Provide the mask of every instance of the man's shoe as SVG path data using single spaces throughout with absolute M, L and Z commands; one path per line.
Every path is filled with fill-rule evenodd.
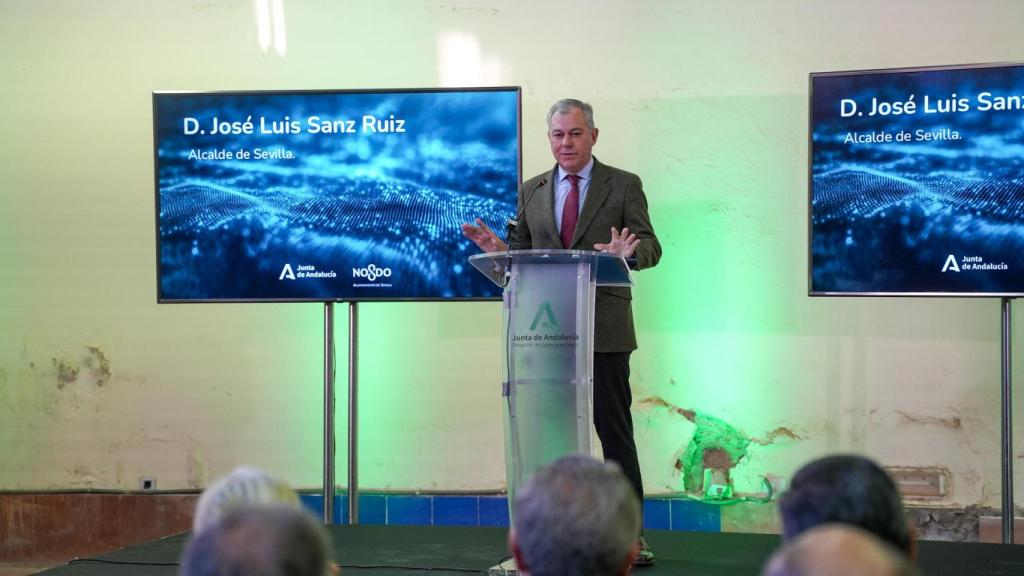
M 655 555 L 647 543 L 645 538 L 641 536 L 638 540 L 639 551 L 633 563 L 633 567 L 649 567 L 655 565 Z

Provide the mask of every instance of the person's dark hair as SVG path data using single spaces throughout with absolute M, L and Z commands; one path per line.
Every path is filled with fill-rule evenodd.
M 898 489 L 890 477 L 879 465 L 864 457 L 853 455 L 835 455 L 812 461 L 797 471 L 790 484 L 789 490 L 781 496 L 778 503 L 782 521 L 784 537 L 789 541 L 808 530 L 825 523 L 841 523 L 859 527 L 875 535 L 908 555 L 912 555 L 913 545 Z
M 289 505 L 261 505 L 234 509 L 219 521 L 196 535 L 186 548 L 181 563 L 181 576 L 325 576 L 329 571 L 327 539 L 323 528 L 304 510 Z
M 618 464 L 598 461 L 592 458 L 575 455 L 561 458 L 551 465 L 539 470 L 520 492 L 515 503 L 514 537 L 525 571 L 532 576 L 602 576 L 615 574 L 626 566 L 632 546 L 640 533 L 640 502 Z

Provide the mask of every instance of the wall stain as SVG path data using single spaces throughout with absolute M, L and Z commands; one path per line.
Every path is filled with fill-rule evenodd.
M 841 410 L 842 414 L 846 415 L 850 415 L 869 416 L 873 415 L 877 412 L 877 408 L 852 407 L 848 407 Z
M 452 6 L 447 7 L 452 13 L 459 13 L 474 16 L 495 17 L 499 12 L 498 8 L 478 7 Z
M 56 358 L 52 358 L 52 362 L 56 373 L 57 388 L 63 390 L 67 384 L 73 383 L 78 379 L 80 368 L 64 360 L 59 360 Z
M 772 444 L 779 438 L 799 440 L 799 436 L 788 428 L 780 427 L 772 431 L 763 439 L 750 438 L 736 427 L 717 417 L 674 405 L 659 397 L 655 396 L 642 399 L 636 402 L 640 405 L 666 409 L 671 413 L 675 414 L 696 425 L 693 436 L 673 466 L 682 473 L 684 490 L 691 493 L 700 493 L 703 489 L 703 473 L 706 468 L 722 470 L 727 474 L 747 455 L 750 444 L 755 443 L 762 446 Z
M 202 451 L 198 446 L 194 445 L 188 448 L 187 455 L 187 477 L 188 485 L 192 488 L 202 488 L 206 474 Z M 192 438 L 188 439 L 194 444 Z
M 778 427 L 770 432 L 765 439 L 751 438 L 752 442 L 761 446 L 766 446 L 774 443 L 777 438 L 784 438 L 796 441 L 802 440 L 803 438 L 795 433 L 788 427 Z
M 97 386 L 101 387 L 109 381 L 112 375 L 110 361 L 100 348 L 93 346 L 87 346 L 88 353 L 84 361 L 85 366 L 89 369 L 90 374 L 94 377 Z
M 669 403 L 661 397 L 649 397 L 638 400 L 637 404 L 665 408 L 674 413 L 681 416 L 691 422 L 695 422 L 696 414 L 693 410 L 684 409 Z
M 69 477 L 68 482 L 75 487 L 79 487 L 83 485 L 90 486 L 96 483 L 97 479 L 96 475 L 89 469 L 85 466 L 80 464 L 70 469 L 66 469 L 66 473 Z
M 64 359 L 59 359 L 55 357 L 51 359 L 56 373 L 57 386 L 61 391 L 69 384 L 77 381 L 82 374 L 83 366 L 98 388 L 102 387 L 112 380 L 111 362 L 104 352 L 97 346 L 85 346 L 85 356 L 80 357 L 79 361 L 75 362 Z M 29 363 L 30 368 L 35 369 L 34 363 Z
M 907 424 L 934 425 L 952 429 L 963 429 L 963 424 L 962 419 L 958 416 L 949 417 L 947 418 L 932 416 L 912 414 L 899 410 L 894 410 L 900 417 L 900 424 Z

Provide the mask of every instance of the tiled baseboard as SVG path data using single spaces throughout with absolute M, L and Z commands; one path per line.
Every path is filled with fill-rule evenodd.
M 359 523 L 374 525 L 418 525 L 507 527 L 509 523 L 507 498 L 503 496 L 429 495 L 405 495 L 364 493 L 359 496 Z M 721 507 L 681 498 L 653 498 L 644 501 L 644 525 L 646 529 L 661 530 L 721 532 Z M 334 500 L 334 523 L 348 524 L 348 494 L 338 493 Z M 323 497 L 319 494 L 302 494 L 301 498 L 304 505 L 319 517 L 323 514 Z
M 189 530 L 197 494 L 112 494 L 68 493 L 64 494 L 0 494 L 0 516 L 6 515 L 7 521 L 0 524 L 0 559 L 7 561 L 43 560 L 63 561 L 74 556 L 87 556 Z M 365 493 L 360 495 L 360 524 L 507 527 L 509 523 L 507 497 L 497 495 L 416 495 Z M 721 507 L 680 498 L 650 498 L 644 502 L 644 526 L 653 530 L 697 531 L 718 532 L 726 525 L 728 531 L 742 530 L 751 523 L 746 517 L 738 524 L 724 515 Z M 348 524 L 348 495 L 340 492 L 335 499 L 334 523 Z M 322 496 L 318 494 L 301 494 L 302 503 L 322 518 Z

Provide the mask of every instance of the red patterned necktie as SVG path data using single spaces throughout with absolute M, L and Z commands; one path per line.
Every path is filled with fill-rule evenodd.
M 579 211 L 579 189 L 578 184 L 580 176 L 575 174 L 571 174 L 566 176 L 570 183 L 570 190 L 564 204 L 562 213 L 560 231 L 561 240 L 564 248 L 570 248 L 578 217 Z

